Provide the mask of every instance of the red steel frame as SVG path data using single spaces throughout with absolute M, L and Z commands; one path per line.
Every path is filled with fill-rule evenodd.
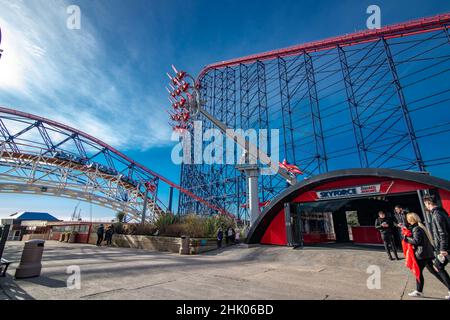
M 239 58 L 215 63 L 207 66 L 200 72 L 198 79 L 200 79 L 209 71 L 213 69 L 228 67 L 258 61 L 268 60 L 280 57 L 284 57 L 298 54 L 304 52 L 308 53 L 321 51 L 340 46 L 342 47 L 347 46 L 375 41 L 381 38 L 390 39 L 424 33 L 439 30 L 445 28 L 450 22 L 450 13 L 446 13 L 430 17 L 413 20 L 405 23 L 396 24 L 384 27 L 380 29 L 366 30 L 343 36 L 334 37 L 323 40 L 311 42 L 282 49 L 274 50 L 258 54 L 254 54 Z

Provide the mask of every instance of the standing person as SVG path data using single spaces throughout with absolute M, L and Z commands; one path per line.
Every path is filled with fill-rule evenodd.
M 217 232 L 217 247 L 220 248 L 221 248 L 222 244 L 223 236 L 223 232 L 222 227 L 219 227 L 218 231 Z
M 406 215 L 409 211 L 402 209 L 404 208 L 400 205 L 396 205 L 394 208 L 394 215 L 395 219 L 394 224 L 395 227 L 398 227 L 398 233 L 394 233 L 396 244 L 400 245 L 403 237 L 402 232 L 402 226 L 408 227 L 408 223 L 406 219 Z
M 396 224 L 401 226 L 402 225 L 407 226 L 407 221 L 406 216 L 408 212 L 401 207 L 403 206 L 397 205 L 396 205 L 394 209 L 394 214 L 396 222 Z
M 431 222 L 432 234 L 434 239 L 436 254 L 436 259 L 434 264 L 437 271 L 442 280 L 447 286 L 449 290 L 449 295 L 444 298 L 450 301 L 450 278 L 445 268 L 449 261 L 450 241 L 450 218 L 447 212 L 442 208 L 437 206 L 437 204 L 434 198 L 430 196 L 427 196 L 422 199 L 427 210 L 431 215 Z
M 111 246 L 112 244 L 112 238 L 114 230 L 113 231 L 113 227 L 111 224 L 107 229 L 105 233 L 105 238 L 106 244 L 107 246 Z
M 393 236 L 393 223 L 392 219 L 388 218 L 383 211 L 378 211 L 378 217 L 375 222 L 375 228 L 380 232 L 382 240 L 383 240 L 385 248 L 390 260 L 394 260 L 391 254 L 391 248 L 396 259 L 400 260 L 397 254 L 397 250 L 395 244 Z
M 418 280 L 416 277 L 416 290 L 408 294 L 410 297 L 423 297 L 424 280 L 423 271 L 426 267 L 428 271 L 432 274 L 442 283 L 446 286 L 450 292 L 450 283 L 446 283 L 440 275 L 435 269 L 433 264 L 434 254 L 434 250 L 431 239 L 431 236 L 426 228 L 422 223 L 420 217 L 415 213 L 407 213 L 407 221 L 409 225 L 408 229 L 411 231 L 411 236 L 405 236 L 404 241 L 413 245 L 414 254 L 416 259 L 419 271 L 419 275 Z
M 227 233 L 226 243 L 228 246 L 231 242 L 232 245 L 233 239 L 233 230 L 231 226 L 229 228 L 228 226 Z
M 239 243 L 240 241 L 240 232 L 239 228 L 236 228 L 235 231 L 235 243 Z
M 95 245 L 100 246 L 103 240 L 104 236 L 104 225 L 102 224 L 100 224 L 97 230 L 97 237 L 98 235 L 97 244 Z

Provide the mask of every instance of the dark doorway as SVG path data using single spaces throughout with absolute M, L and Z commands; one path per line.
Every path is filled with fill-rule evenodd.
M 342 206 L 342 207 L 335 211 L 332 214 L 335 233 L 336 242 L 348 242 L 350 241 L 346 214 L 346 206 Z

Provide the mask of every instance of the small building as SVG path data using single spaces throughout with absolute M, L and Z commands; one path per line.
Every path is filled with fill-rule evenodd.
M 56 221 L 60 221 L 55 217 L 49 213 L 41 212 L 21 212 L 19 213 L 15 213 L 11 215 L 5 219 L 1 219 L 1 224 L 3 225 L 7 224 L 11 225 L 7 240 L 12 241 L 18 241 L 22 240 L 24 235 L 29 234 L 46 234 L 48 231 L 47 223 Z

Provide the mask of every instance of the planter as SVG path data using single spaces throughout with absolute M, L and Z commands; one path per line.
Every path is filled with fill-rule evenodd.
M 181 243 L 182 245 L 182 239 L 178 237 L 151 236 L 129 235 L 122 235 L 114 234 L 112 241 L 113 245 L 119 247 L 151 250 L 175 253 L 180 253 Z M 197 254 L 213 250 L 217 248 L 216 240 L 212 238 L 189 238 L 189 248 L 188 251 L 185 243 L 185 250 L 183 250 L 183 254 Z M 188 240 L 186 237 L 185 241 Z

